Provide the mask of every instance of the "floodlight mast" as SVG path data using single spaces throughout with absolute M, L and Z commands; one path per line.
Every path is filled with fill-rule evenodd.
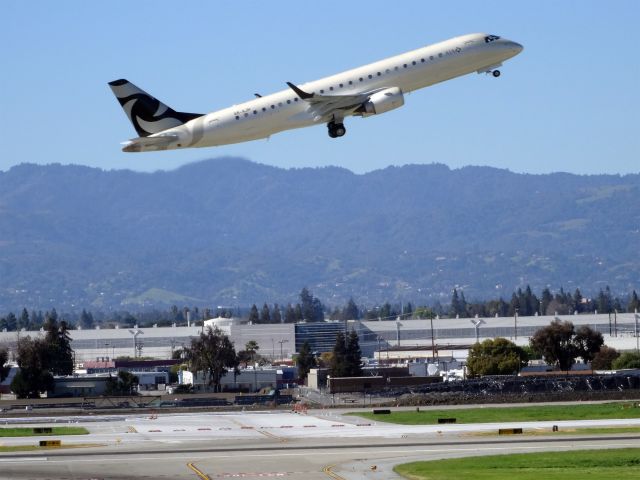
M 137 356 L 137 338 L 139 335 L 144 333 L 144 332 L 136 327 L 135 326 L 135 330 L 133 330 L 129 329 L 128 331 L 133 337 L 133 344 L 134 358 L 138 357 Z
M 474 325 L 475 329 L 476 339 L 476 343 L 479 343 L 479 329 L 481 325 L 487 323 L 482 319 L 480 319 L 476 317 L 477 318 L 471 319 L 470 318 L 470 322 Z

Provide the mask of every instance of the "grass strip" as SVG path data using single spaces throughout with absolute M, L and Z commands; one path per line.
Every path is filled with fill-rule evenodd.
M 26 427 L 8 428 L 0 427 L 0 437 L 18 437 L 41 436 L 45 436 L 76 435 L 85 435 L 90 433 L 85 427 L 52 427 L 52 433 L 34 433 L 34 427 Z
M 637 403 L 627 402 L 615 402 L 603 404 L 567 405 L 554 405 L 515 407 L 490 407 L 466 409 L 406 411 L 393 411 L 389 414 L 374 414 L 370 412 L 353 412 L 348 414 L 376 421 L 407 425 L 426 425 L 437 424 L 439 418 L 456 418 L 456 423 L 487 423 L 529 421 L 584 420 L 640 418 L 640 408 Z
M 410 463 L 396 466 L 393 471 L 410 480 L 458 480 L 462 479 L 485 480 L 585 480 L 640 479 L 640 449 L 620 449 L 520 454 L 485 456 Z

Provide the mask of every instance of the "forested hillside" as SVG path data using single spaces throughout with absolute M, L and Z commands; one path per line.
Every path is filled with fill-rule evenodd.
M 529 284 L 537 291 L 547 286 L 593 294 L 608 284 L 613 291 L 626 292 L 638 287 L 640 229 L 640 176 L 523 175 L 481 166 L 452 170 L 442 165 L 408 165 L 357 175 L 340 168 L 284 170 L 230 157 L 191 164 L 174 171 L 149 174 L 74 166 L 23 164 L 0 174 L 0 309 L 33 308 L 114 308 L 169 304 L 243 305 L 265 301 L 285 303 L 295 299 L 302 286 L 308 286 L 326 305 L 342 304 L 351 296 L 364 303 L 405 300 L 423 304 L 438 299 L 448 303 L 453 287 L 463 288 L 467 299 L 510 296 L 515 288 Z

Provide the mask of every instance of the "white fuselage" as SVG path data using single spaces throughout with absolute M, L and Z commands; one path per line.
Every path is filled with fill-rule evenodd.
M 304 91 L 326 96 L 337 95 L 353 95 L 397 86 L 402 92 L 406 93 L 473 72 L 487 72 L 499 66 L 506 60 L 516 55 L 522 50 L 522 46 L 512 41 L 482 34 L 470 34 L 457 37 L 298 86 Z M 178 139 L 165 149 L 218 146 L 265 138 L 282 131 L 327 122 L 331 118 L 318 118 L 309 105 L 290 88 L 204 115 L 180 126 L 157 133 L 153 137 L 168 134 L 177 135 Z

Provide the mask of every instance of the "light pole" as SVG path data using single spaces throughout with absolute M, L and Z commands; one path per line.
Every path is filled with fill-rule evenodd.
M 479 343 L 479 328 L 483 323 L 484 325 L 485 321 L 481 319 L 477 318 L 473 318 L 475 319 L 470 319 L 470 322 L 475 326 L 476 343 Z
M 280 357 L 281 361 L 284 359 L 283 354 L 283 345 L 284 343 L 288 343 L 288 340 L 286 339 L 282 339 L 277 342 L 280 344 L 280 351 L 281 355 Z
M 435 358 L 435 342 L 434 338 L 433 319 L 433 313 L 430 313 L 429 317 L 430 321 L 431 334 L 432 352 L 432 360 L 436 359 Z
M 140 330 L 136 328 L 137 329 L 133 330 L 129 329 L 128 331 L 133 337 L 133 344 L 134 358 L 136 358 L 137 354 L 137 338 L 140 334 L 144 333 Z
M 517 326 L 518 312 L 518 308 L 515 308 L 514 313 L 514 340 L 517 340 Z
M 640 353 L 640 343 L 638 333 L 639 335 L 638 328 L 638 321 L 639 315 L 637 309 L 636 309 L 634 314 L 635 326 L 636 347 L 637 354 L 639 351 Z

